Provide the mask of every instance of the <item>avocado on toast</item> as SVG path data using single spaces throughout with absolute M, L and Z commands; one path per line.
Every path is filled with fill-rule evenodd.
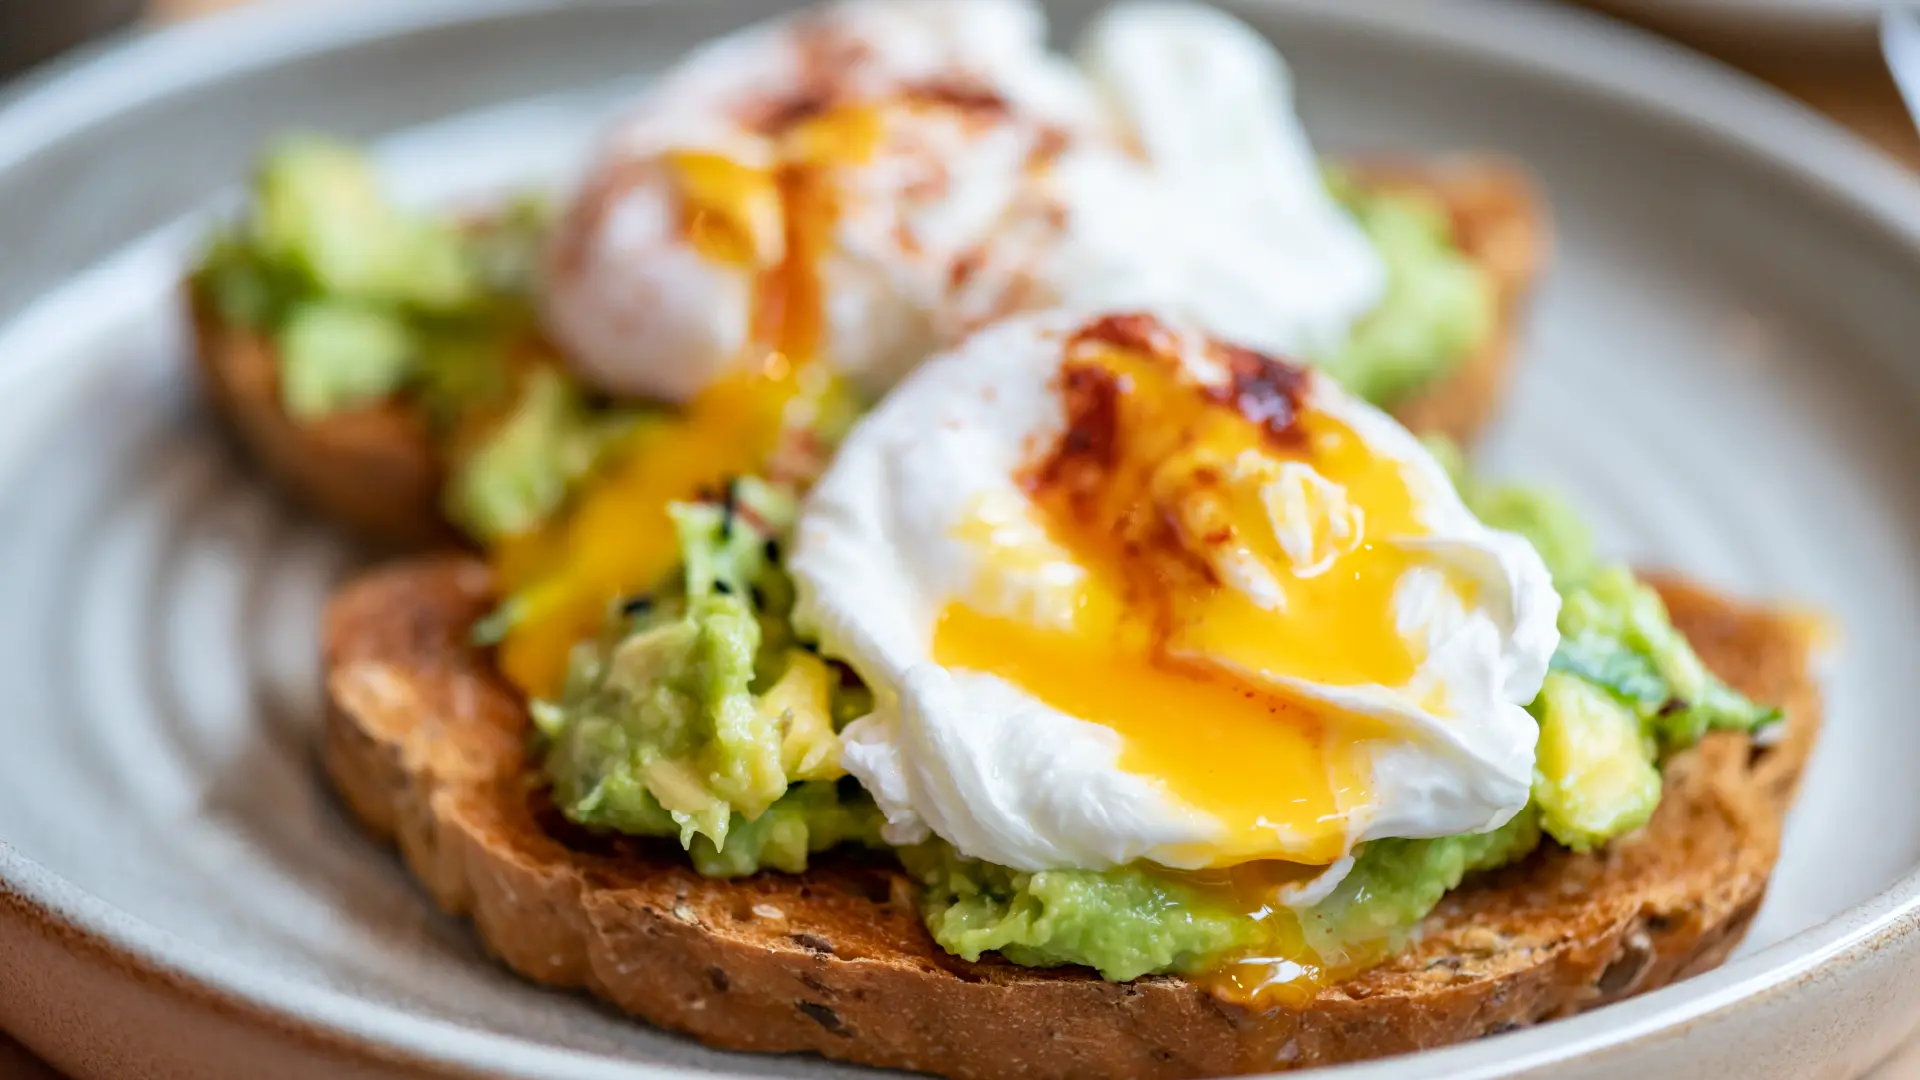
M 1171 974 L 1115 984 L 1084 968 L 1027 968 L 988 957 L 970 964 L 937 946 L 916 910 L 917 883 L 894 866 L 855 854 L 818 857 L 808 872 L 717 879 L 697 874 L 674 844 L 594 834 L 568 823 L 553 807 L 530 747 L 528 709 L 469 631 L 497 602 L 484 564 L 450 555 L 380 569 L 344 588 L 330 604 L 324 635 L 328 706 L 322 751 L 328 773 L 354 815 L 373 835 L 396 843 L 408 866 L 446 912 L 469 918 L 489 950 L 520 974 L 546 985 L 585 989 L 636 1016 L 726 1049 L 816 1052 L 833 1058 L 960 1077 L 1189 1077 L 1324 1065 L 1436 1047 L 1577 1012 L 1661 986 L 1722 962 L 1752 922 L 1778 854 L 1783 818 L 1821 720 L 1810 664 L 1813 634 L 1802 617 L 1734 600 L 1673 578 L 1653 579 L 1678 628 L 1709 667 L 1736 690 L 1783 708 L 1785 720 L 1763 747 L 1747 734 L 1718 731 L 1664 763 L 1664 795 L 1646 827 L 1584 855 L 1555 845 L 1452 890 L 1427 917 L 1406 949 L 1298 1005 L 1249 1009 Z
M 197 371 L 214 414 L 264 473 L 303 503 L 372 541 L 407 551 L 458 546 L 463 531 L 448 522 L 449 447 L 420 392 L 405 390 L 303 415 L 289 409 L 284 376 L 288 359 L 269 319 L 240 319 L 225 294 L 242 290 L 224 289 L 219 259 L 213 257 L 187 285 Z M 1470 446 L 1504 399 L 1529 288 L 1545 260 L 1549 242 L 1547 221 L 1531 182 L 1520 169 L 1492 158 L 1459 157 L 1418 164 L 1357 161 L 1343 168 L 1346 185 L 1354 191 L 1387 195 L 1439 211 L 1450 243 L 1483 274 L 1493 298 L 1492 325 L 1464 355 L 1448 364 L 1438 377 L 1383 388 L 1380 402 L 1417 433 L 1441 435 Z M 512 350 L 537 353 L 545 348 L 523 323 L 508 319 Z M 344 166 L 326 161 L 280 170 L 297 174 Z M 491 219 L 483 214 L 462 224 L 468 232 L 485 231 Z M 497 297 L 475 305 L 496 322 Z M 351 234 L 357 226 L 345 221 L 334 226 Z M 513 288 L 533 287 L 524 279 Z

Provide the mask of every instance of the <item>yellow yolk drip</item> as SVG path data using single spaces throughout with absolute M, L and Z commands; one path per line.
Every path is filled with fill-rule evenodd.
M 1264 942 L 1249 955 L 1234 958 L 1209 979 L 1224 996 L 1247 1000 L 1306 995 L 1378 956 L 1319 957 L 1277 892 L 1349 853 L 1351 815 L 1371 802 L 1368 740 L 1387 735 L 1383 725 L 1284 690 L 1285 678 L 1334 685 L 1405 685 L 1422 658 L 1396 627 L 1394 590 L 1417 559 L 1385 539 L 1423 534 L 1415 497 L 1397 461 L 1375 454 L 1351 427 L 1300 402 L 1280 432 L 1263 422 L 1258 391 L 1276 395 L 1272 382 L 1213 392 L 1184 375 L 1176 360 L 1146 349 L 1077 343 L 1062 374 L 1069 424 L 1058 448 L 1026 477 L 1036 529 L 962 528 L 962 537 L 987 548 L 982 590 L 943 609 L 934 633 L 933 658 L 945 667 L 994 674 L 1064 713 L 1109 727 L 1122 737 L 1121 769 L 1161 781 L 1170 796 L 1219 822 L 1218 838 L 1174 858 L 1214 868 L 1179 875 L 1210 896 L 1260 917 Z M 1049 559 L 1070 561 L 1084 572 L 1077 586 L 1009 604 L 1007 582 L 1033 578 L 1032 567 Z
M 499 646 L 498 661 L 503 674 L 532 697 L 549 697 L 559 691 L 573 644 L 593 636 L 605 620 L 608 606 L 622 598 L 657 586 L 679 563 L 679 548 L 667 511 L 669 504 L 716 490 L 731 477 L 757 469 L 773 449 L 793 381 L 754 374 L 733 377 L 707 390 L 679 415 L 639 429 L 618 459 L 566 515 L 545 528 L 501 543 L 492 556 L 500 586 L 515 598 L 517 621 Z
M 1222 823 L 1221 835 L 1194 856 L 1218 867 L 1276 854 L 1301 863 L 1328 864 L 1347 853 L 1347 814 L 1369 799 L 1364 738 L 1382 734 L 1380 726 L 1275 688 L 1275 680 L 1289 678 L 1333 685 L 1404 685 L 1420 659 L 1396 628 L 1393 591 L 1415 558 L 1381 539 L 1424 532 L 1397 462 L 1373 454 L 1353 430 L 1322 412 L 1304 410 L 1283 443 L 1227 403 L 1210 396 L 1167 359 L 1105 346 L 1084 362 L 1112 397 L 1108 459 L 1077 476 L 1036 474 L 1029 484 L 1044 533 L 1086 575 L 1066 619 L 1047 620 L 961 600 L 944 609 L 934 636 L 934 659 L 946 667 L 993 673 L 1065 713 L 1114 728 L 1123 738 L 1122 768 L 1161 780 L 1176 798 Z M 1234 574 L 1264 578 L 1265 603 L 1224 580 Z M 989 574 L 1000 561 L 1031 560 L 1032 554 L 988 546 Z M 1326 483 L 1307 490 L 1288 463 L 1311 468 Z M 1276 536 L 1285 528 L 1297 534 L 1291 552 Z
M 560 691 L 573 645 L 596 634 L 612 603 L 660 585 L 680 562 L 679 547 L 668 514 L 669 505 L 715 491 L 736 475 L 761 471 L 780 448 L 795 408 L 821 380 L 804 377 L 819 348 L 824 312 L 818 266 L 831 241 L 836 206 L 828 169 L 867 157 L 878 137 L 878 119 L 870 107 L 848 105 L 801 121 L 783 135 L 776 168 L 749 167 L 702 150 L 671 154 L 667 160 L 679 187 L 688 240 L 707 258 L 755 273 L 757 298 L 750 343 L 740 371 L 712 385 L 677 413 L 643 425 L 608 468 L 565 514 L 532 533 L 506 540 L 492 553 L 496 581 L 513 599 L 516 621 L 498 648 L 501 672 L 530 696 L 549 697 Z
M 1220 869 L 1172 873 L 1172 877 L 1217 901 L 1256 917 L 1261 932 L 1258 943 L 1241 952 L 1224 958 L 1214 969 L 1198 976 L 1196 981 L 1224 1000 L 1263 1006 L 1303 1007 L 1322 989 L 1378 964 L 1391 949 L 1390 939 L 1383 938 L 1316 949 L 1297 913 L 1276 901 L 1284 888 L 1305 884 L 1320 868 L 1264 859 Z
M 784 243 L 784 216 L 780 186 L 773 170 L 744 164 L 714 151 L 682 150 L 666 154 L 667 164 L 678 186 L 681 208 L 681 228 L 694 248 L 709 261 L 729 266 L 755 268 L 776 263 Z

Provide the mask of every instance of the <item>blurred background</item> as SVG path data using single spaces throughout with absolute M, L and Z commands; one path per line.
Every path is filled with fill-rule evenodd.
M 1875 28 L 1883 5 L 1866 0 L 1585 0 L 1585 5 L 1639 25 L 1746 70 L 1829 115 L 1913 168 L 1920 169 L 1920 137 L 1881 55 Z M 241 5 L 317 0 L 0 0 L 0 86 L 22 71 L 52 59 L 71 47 L 112 33 L 136 32 L 142 26 L 194 17 Z M 1540 3 L 1571 2 L 1567 0 L 1533 0 Z
M 1920 136 L 1885 60 L 1878 32 L 1882 5 L 1865 0 L 1590 0 L 1589 5 L 1742 69 L 1824 113 L 1911 168 L 1920 170 Z M 247 4 L 269 4 L 291 0 L 0 0 L 0 95 L 29 73 L 88 43 Z M 59 1080 L 55 1073 L 34 1061 L 0 1031 L 0 1080 Z M 1920 1044 L 1888 1061 L 1870 1080 L 1920 1080 Z M 1914 76 L 1920 80 L 1920 53 L 1916 53 Z

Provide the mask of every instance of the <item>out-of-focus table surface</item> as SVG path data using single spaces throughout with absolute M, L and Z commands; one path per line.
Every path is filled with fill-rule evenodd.
M 1729 38 L 1711 39 L 1692 38 L 1688 43 L 1736 64 L 1842 123 L 1908 166 L 1920 171 L 1920 137 L 1878 55 L 1866 47 L 1827 48 L 1812 57 L 1782 51 L 1777 45 L 1756 49 Z M 0 1033 L 0 1080 L 62 1080 L 59 1076 Z M 153 18 L 164 20 L 186 18 L 247 2 L 268 2 L 272 0 L 153 0 Z M 1920 1080 L 1920 1040 L 1896 1054 L 1864 1080 Z

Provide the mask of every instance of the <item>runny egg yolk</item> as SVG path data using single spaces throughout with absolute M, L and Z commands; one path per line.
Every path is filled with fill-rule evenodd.
M 984 588 L 945 607 L 934 630 L 933 657 L 944 667 L 995 674 L 1065 714 L 1107 726 L 1121 737 L 1120 768 L 1161 781 L 1170 796 L 1221 823 L 1218 837 L 1178 860 L 1215 868 L 1182 874 L 1209 896 L 1262 916 L 1263 948 L 1216 974 L 1229 997 L 1268 996 L 1336 974 L 1341 963 L 1313 954 L 1293 914 L 1277 903 L 1277 890 L 1348 854 L 1351 816 L 1371 802 L 1368 740 L 1386 736 L 1380 724 L 1279 688 L 1281 678 L 1335 685 L 1404 686 L 1423 659 L 1396 626 L 1394 591 L 1416 557 L 1386 539 L 1424 534 L 1414 494 L 1397 461 L 1375 453 L 1351 427 L 1307 403 L 1303 371 L 1250 353 L 1223 351 L 1231 385 L 1203 386 L 1145 336 L 1106 329 L 1071 342 L 1059 385 L 1067 415 L 1066 432 L 1022 477 L 1036 529 L 969 526 L 960 533 L 985 548 Z M 1010 611 L 1004 585 L 1049 558 L 1068 560 L 1081 571 L 1063 596 L 1056 588 Z
M 682 207 L 681 223 L 689 242 L 709 260 L 754 274 L 755 307 L 746 355 L 735 373 L 715 383 L 680 410 L 643 423 L 611 464 L 564 514 L 532 532 L 506 540 L 492 553 L 497 585 L 513 598 L 515 622 L 498 649 L 502 673 L 530 696 L 550 697 L 560 691 L 573 645 L 597 633 L 611 603 L 657 586 L 673 572 L 681 557 L 667 507 L 718 489 L 737 475 L 765 471 L 785 440 L 808 437 L 795 420 L 827 380 L 814 363 L 822 335 L 823 303 L 818 270 L 837 216 L 830 169 L 869 157 L 878 138 L 878 117 L 872 106 L 848 104 L 801 120 L 780 135 L 777 165 L 762 169 L 699 150 L 667 155 Z
M 1215 961 L 1213 968 L 1189 976 L 1223 1000 L 1260 1005 L 1304 1006 L 1322 989 L 1377 965 L 1398 943 L 1386 936 L 1362 941 L 1332 941 L 1329 933 L 1310 933 L 1301 916 L 1275 900 L 1283 889 L 1305 883 L 1316 869 L 1282 861 L 1262 860 L 1222 869 L 1176 873 L 1171 876 L 1207 898 L 1251 915 L 1260 930 L 1255 943 Z

